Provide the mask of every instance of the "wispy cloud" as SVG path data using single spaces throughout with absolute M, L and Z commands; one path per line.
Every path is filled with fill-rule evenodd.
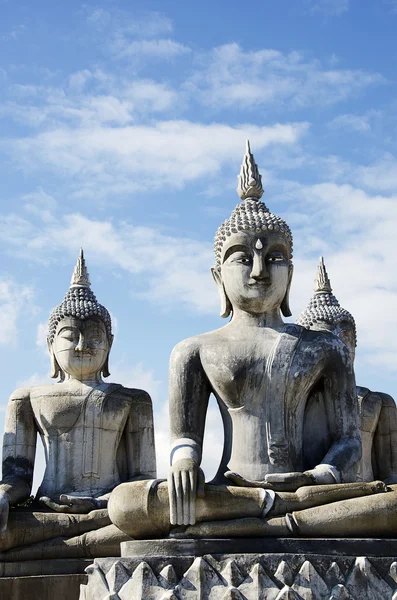
M 113 49 L 116 54 L 119 58 L 124 58 L 128 57 L 133 58 L 138 58 L 142 57 L 153 58 L 164 60 L 171 59 L 181 55 L 189 53 L 191 50 L 186 46 L 170 39 L 159 39 L 155 40 L 135 40 L 131 42 L 125 42 L 125 40 L 115 42 Z
M 219 173 L 223 166 L 239 158 L 247 135 L 257 150 L 280 146 L 293 147 L 304 135 L 308 127 L 306 123 L 279 124 L 261 127 L 248 124 L 232 126 L 215 123 L 209 125 L 184 121 L 161 121 L 151 125 L 113 127 L 97 126 L 74 128 L 63 127 L 18 140 L 9 140 L 1 146 L 6 150 L 13 150 L 15 160 L 22 162 L 26 169 L 49 168 L 61 175 L 71 176 L 81 196 L 104 195 L 147 189 L 147 182 L 149 177 L 151 190 L 165 185 L 180 189 L 188 182 L 205 177 L 207 184 L 213 176 Z M 153 165 L 155 165 L 155 177 L 153 177 Z
M 371 129 L 370 120 L 368 116 L 362 115 L 346 114 L 335 117 L 331 122 L 330 120 L 329 126 L 332 128 L 340 129 L 344 131 L 348 130 L 349 131 L 367 132 Z
M 0 345 L 8 345 L 13 346 L 17 344 L 19 331 L 19 321 L 22 316 L 30 316 L 35 312 L 35 308 L 33 300 L 34 296 L 33 289 L 26 285 L 18 283 L 12 277 L 0 277 Z
M 203 313 L 216 314 L 218 304 L 216 292 L 209 273 L 209 269 L 213 262 L 211 243 L 205 243 L 190 239 L 167 236 L 153 228 L 135 226 L 124 222 L 116 223 L 91 219 L 75 213 L 62 217 L 56 216 L 51 223 L 42 222 L 39 227 L 33 221 L 9 215 L 0 220 L 0 233 L 7 248 L 11 246 L 15 254 L 28 260 L 52 262 L 67 251 L 73 261 L 84 239 L 84 248 L 91 264 L 99 265 L 110 273 L 115 269 L 134 275 L 131 281 L 135 293 L 164 308 L 172 307 L 177 303 L 191 310 Z M 7 302 L 10 312 L 13 308 L 12 298 Z
M 187 88 L 194 91 L 195 97 L 199 97 L 200 101 L 214 106 L 219 105 L 243 109 L 279 103 L 283 110 L 308 106 L 328 106 L 355 96 L 370 86 L 384 82 L 384 78 L 379 74 L 361 70 L 327 69 L 317 60 L 308 60 L 299 52 L 283 53 L 276 50 L 266 49 L 255 51 L 244 51 L 236 42 L 215 48 L 207 58 L 205 67 L 197 71 L 186 84 Z
M 334 17 L 339 16 L 345 13 L 349 10 L 349 0 L 306 0 L 307 10 L 308 13 L 314 15 L 320 15 L 326 17 Z

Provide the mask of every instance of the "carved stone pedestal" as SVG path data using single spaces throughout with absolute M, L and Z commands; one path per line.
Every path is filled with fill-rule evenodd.
M 87 576 L 84 571 L 88 565 L 92 564 L 92 559 L 55 559 L 51 560 L 41 560 L 17 562 L 0 562 L 0 600 L 26 600 L 30 598 L 37 600 L 78 600 L 80 585 L 87 581 Z
M 80 600 L 286 600 L 397 600 L 397 540 L 383 539 L 277 539 L 273 538 L 249 539 L 242 538 L 221 540 L 164 540 L 132 541 L 121 544 L 122 558 L 100 558 L 87 568 L 88 584 L 81 586 Z

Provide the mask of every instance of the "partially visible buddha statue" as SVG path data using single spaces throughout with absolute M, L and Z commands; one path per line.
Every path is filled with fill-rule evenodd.
M 232 317 L 223 328 L 185 340 L 176 346 L 171 356 L 169 379 L 171 450 L 168 489 L 165 483 L 141 483 L 123 484 L 114 490 L 109 500 L 109 516 L 118 527 L 133 537 L 139 538 L 172 535 L 208 537 L 271 535 L 292 535 L 314 525 L 313 532 L 318 531 L 318 520 L 327 530 L 349 529 L 350 511 L 339 507 L 353 497 L 355 502 L 366 499 L 357 497 L 385 490 L 384 484 L 354 483 L 361 450 L 358 409 L 352 359 L 344 342 L 328 332 L 312 331 L 297 325 L 285 324 L 280 315 L 290 316 L 289 293 L 292 276 L 292 236 L 287 224 L 271 212 L 260 199 L 263 191 L 258 170 L 248 144 L 239 179 L 238 191 L 242 201 L 218 230 L 215 239 L 215 267 L 211 270 L 221 298 L 221 317 Z M 211 392 L 216 398 L 222 415 L 224 428 L 224 449 L 218 473 L 210 485 L 205 485 L 200 465 L 207 408 Z M 305 408 L 311 397 L 322 389 L 324 401 L 324 419 L 318 426 L 317 444 L 310 455 L 304 452 Z M 320 437 L 327 434 L 326 443 Z
M 85 556 L 114 556 L 118 554 L 120 541 L 127 538 L 109 520 L 106 507 L 110 493 L 120 482 L 154 477 L 156 472 L 151 399 L 145 391 L 103 381 L 102 376 L 109 376 L 108 360 L 113 338 L 110 315 L 106 308 L 98 303 L 91 289 L 84 257 L 81 251 L 69 290 L 61 304 L 50 314 L 47 342 L 51 358 L 52 378 L 59 378 L 58 383 L 17 389 L 11 396 L 7 408 L 3 449 L 3 473 L 0 485 L 1 561 Z M 28 499 L 31 491 L 38 433 L 44 445 L 46 465 L 44 476 L 33 504 L 28 509 L 12 508 Z
M 375 478 L 380 479 L 389 484 L 397 483 L 397 407 L 392 397 L 387 394 L 379 392 L 373 392 L 366 387 L 357 386 L 357 392 L 361 424 L 362 454 L 357 479 L 365 481 L 371 481 Z M 342 307 L 332 292 L 331 284 L 325 266 L 321 256 L 315 281 L 314 293 L 307 307 L 299 317 L 297 323 L 308 329 L 315 330 L 330 331 L 344 341 L 354 361 L 357 337 L 355 321 L 352 315 Z M 317 430 L 313 425 L 324 416 L 323 406 L 324 402 L 321 393 L 313 396 L 311 401 L 306 408 L 306 429 L 304 435 L 305 452 L 310 455 L 316 442 L 312 439 Z

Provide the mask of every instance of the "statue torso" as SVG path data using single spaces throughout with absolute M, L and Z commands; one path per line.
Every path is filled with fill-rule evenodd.
M 323 342 L 324 334 L 320 334 L 321 343 L 306 339 L 311 336 L 298 326 L 290 325 L 281 333 L 269 329 L 249 328 L 235 336 L 225 328 L 201 337 L 200 356 L 203 367 L 221 409 L 225 431 L 225 448 L 219 475 L 228 469 L 239 473 L 249 479 L 262 480 L 267 473 L 298 471 L 303 470 L 302 438 L 305 407 L 310 391 L 325 369 L 327 360 L 327 344 Z
M 121 438 L 131 407 L 131 403 L 125 394 L 117 393 L 121 386 L 101 385 L 99 390 L 93 390 L 87 386 L 69 386 L 65 383 L 44 386 L 40 386 L 31 390 L 30 400 L 37 426 L 44 446 L 46 459 L 46 470 L 38 494 L 55 497 L 62 493 L 72 493 L 93 496 L 102 493 L 120 482 L 117 454 Z

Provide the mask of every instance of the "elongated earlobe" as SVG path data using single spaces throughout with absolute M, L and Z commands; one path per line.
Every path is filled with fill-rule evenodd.
M 227 296 L 219 271 L 214 267 L 212 267 L 211 270 L 212 275 L 217 286 L 218 292 L 220 297 L 221 305 L 220 316 L 223 318 L 227 318 L 232 312 L 232 306 Z
M 290 263 L 289 268 L 289 272 L 287 289 L 284 297 L 281 304 L 281 311 L 283 315 L 283 316 L 288 317 L 292 315 L 289 304 L 289 296 L 292 278 L 293 271 L 293 267 L 292 263 Z
M 51 365 L 51 372 L 50 374 L 51 378 L 57 378 L 59 377 L 62 381 L 64 378 L 64 374 L 62 370 L 59 366 L 52 348 L 49 348 Z
M 109 365 L 109 356 L 113 341 L 114 337 L 112 334 L 110 338 L 108 338 L 109 344 L 109 350 L 104 364 L 102 368 L 102 373 L 103 377 L 107 377 L 110 376 Z

